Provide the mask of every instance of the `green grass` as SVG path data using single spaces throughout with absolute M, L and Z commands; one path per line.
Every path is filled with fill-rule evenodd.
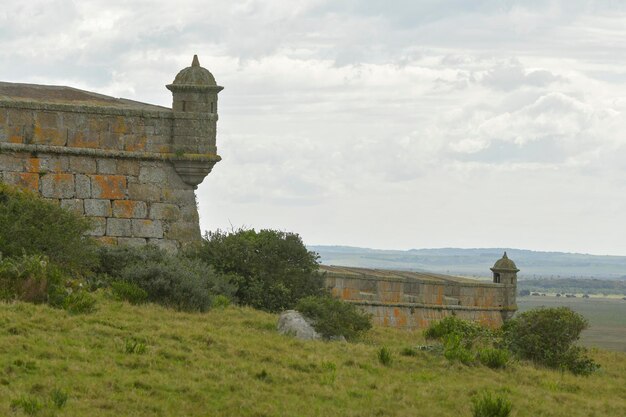
M 626 353 L 594 350 L 590 353 L 603 369 L 590 377 L 580 377 L 518 363 L 497 371 L 482 366 L 470 367 L 448 361 L 440 354 L 414 349 L 406 356 L 407 348 L 428 344 L 419 333 L 375 327 L 365 340 L 356 343 L 301 341 L 275 333 L 276 316 L 247 308 L 231 307 L 215 309 L 207 313 L 182 313 L 151 305 L 135 306 L 98 295 L 97 312 L 85 315 L 73 315 L 41 305 L 0 303 L 0 415 L 5 416 L 306 416 L 470 416 L 472 411 L 471 398 L 486 390 L 504 396 L 513 403 L 513 416 L 609 416 L 626 415 Z M 384 345 L 390 352 L 394 360 L 386 366 L 380 363 L 378 354 Z
M 626 352 L 626 301 L 621 299 L 595 298 L 584 299 L 579 297 L 571 298 L 548 296 L 543 297 L 537 296 L 517 297 L 518 308 L 520 312 L 543 306 L 548 307 L 555 307 L 566 306 L 579 313 L 589 320 L 590 327 L 582 332 L 580 344 L 589 347 L 598 347 L 611 350 Z

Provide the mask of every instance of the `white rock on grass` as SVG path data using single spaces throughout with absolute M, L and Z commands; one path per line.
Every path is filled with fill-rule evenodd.
M 277 326 L 277 329 L 280 334 L 291 335 L 299 339 L 306 340 L 310 340 L 321 339 L 321 337 L 315 330 L 307 319 L 300 313 L 294 310 L 287 310 L 280 314 Z

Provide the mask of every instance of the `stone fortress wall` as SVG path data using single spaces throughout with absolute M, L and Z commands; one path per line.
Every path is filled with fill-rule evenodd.
M 506 320 L 512 317 L 516 310 L 516 295 L 517 269 L 514 263 L 508 259 L 505 253 L 502 259 L 497 261 L 492 269 L 494 282 L 487 282 L 440 274 L 333 266 L 322 266 L 322 271 L 326 276 L 326 284 L 334 296 L 357 305 L 372 314 L 374 322 L 380 325 L 409 329 L 425 328 L 432 322 L 453 315 L 466 320 L 476 321 L 491 327 L 499 327 Z
M 191 66 L 182 70 L 168 87 L 174 95 L 173 109 L 104 96 L 67 87 L 43 86 L 27 84 L 0 83 L 0 181 L 29 189 L 62 206 L 90 218 L 94 224 L 90 234 L 108 244 L 142 245 L 152 243 L 169 250 L 175 250 L 185 243 L 201 238 L 194 190 L 220 159 L 216 152 L 217 93 L 223 88 L 217 86 L 213 77 L 195 58 Z

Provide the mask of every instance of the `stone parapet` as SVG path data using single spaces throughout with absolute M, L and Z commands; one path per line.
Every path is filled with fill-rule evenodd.
M 325 274 L 326 285 L 334 296 L 348 302 L 358 305 L 372 314 L 376 323 L 387 325 L 411 328 L 425 327 L 433 320 L 438 320 L 449 315 L 456 315 L 462 318 L 480 321 L 489 326 L 496 327 L 502 324 L 503 320 L 510 318 L 517 308 L 511 295 L 516 289 L 515 285 L 497 284 L 438 274 L 399 271 L 377 270 L 359 268 L 322 266 L 321 272 Z

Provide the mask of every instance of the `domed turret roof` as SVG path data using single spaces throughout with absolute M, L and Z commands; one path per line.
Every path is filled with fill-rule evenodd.
M 496 270 L 505 271 L 511 271 L 518 272 L 519 270 L 516 266 L 514 262 L 508 258 L 506 251 L 505 251 L 502 258 L 497 261 L 491 269 L 493 271 L 498 271 Z
M 206 69 L 200 66 L 200 64 L 197 55 L 194 55 L 191 66 L 183 69 L 177 74 L 171 86 L 183 86 L 206 87 L 216 87 L 217 85 L 214 76 Z

